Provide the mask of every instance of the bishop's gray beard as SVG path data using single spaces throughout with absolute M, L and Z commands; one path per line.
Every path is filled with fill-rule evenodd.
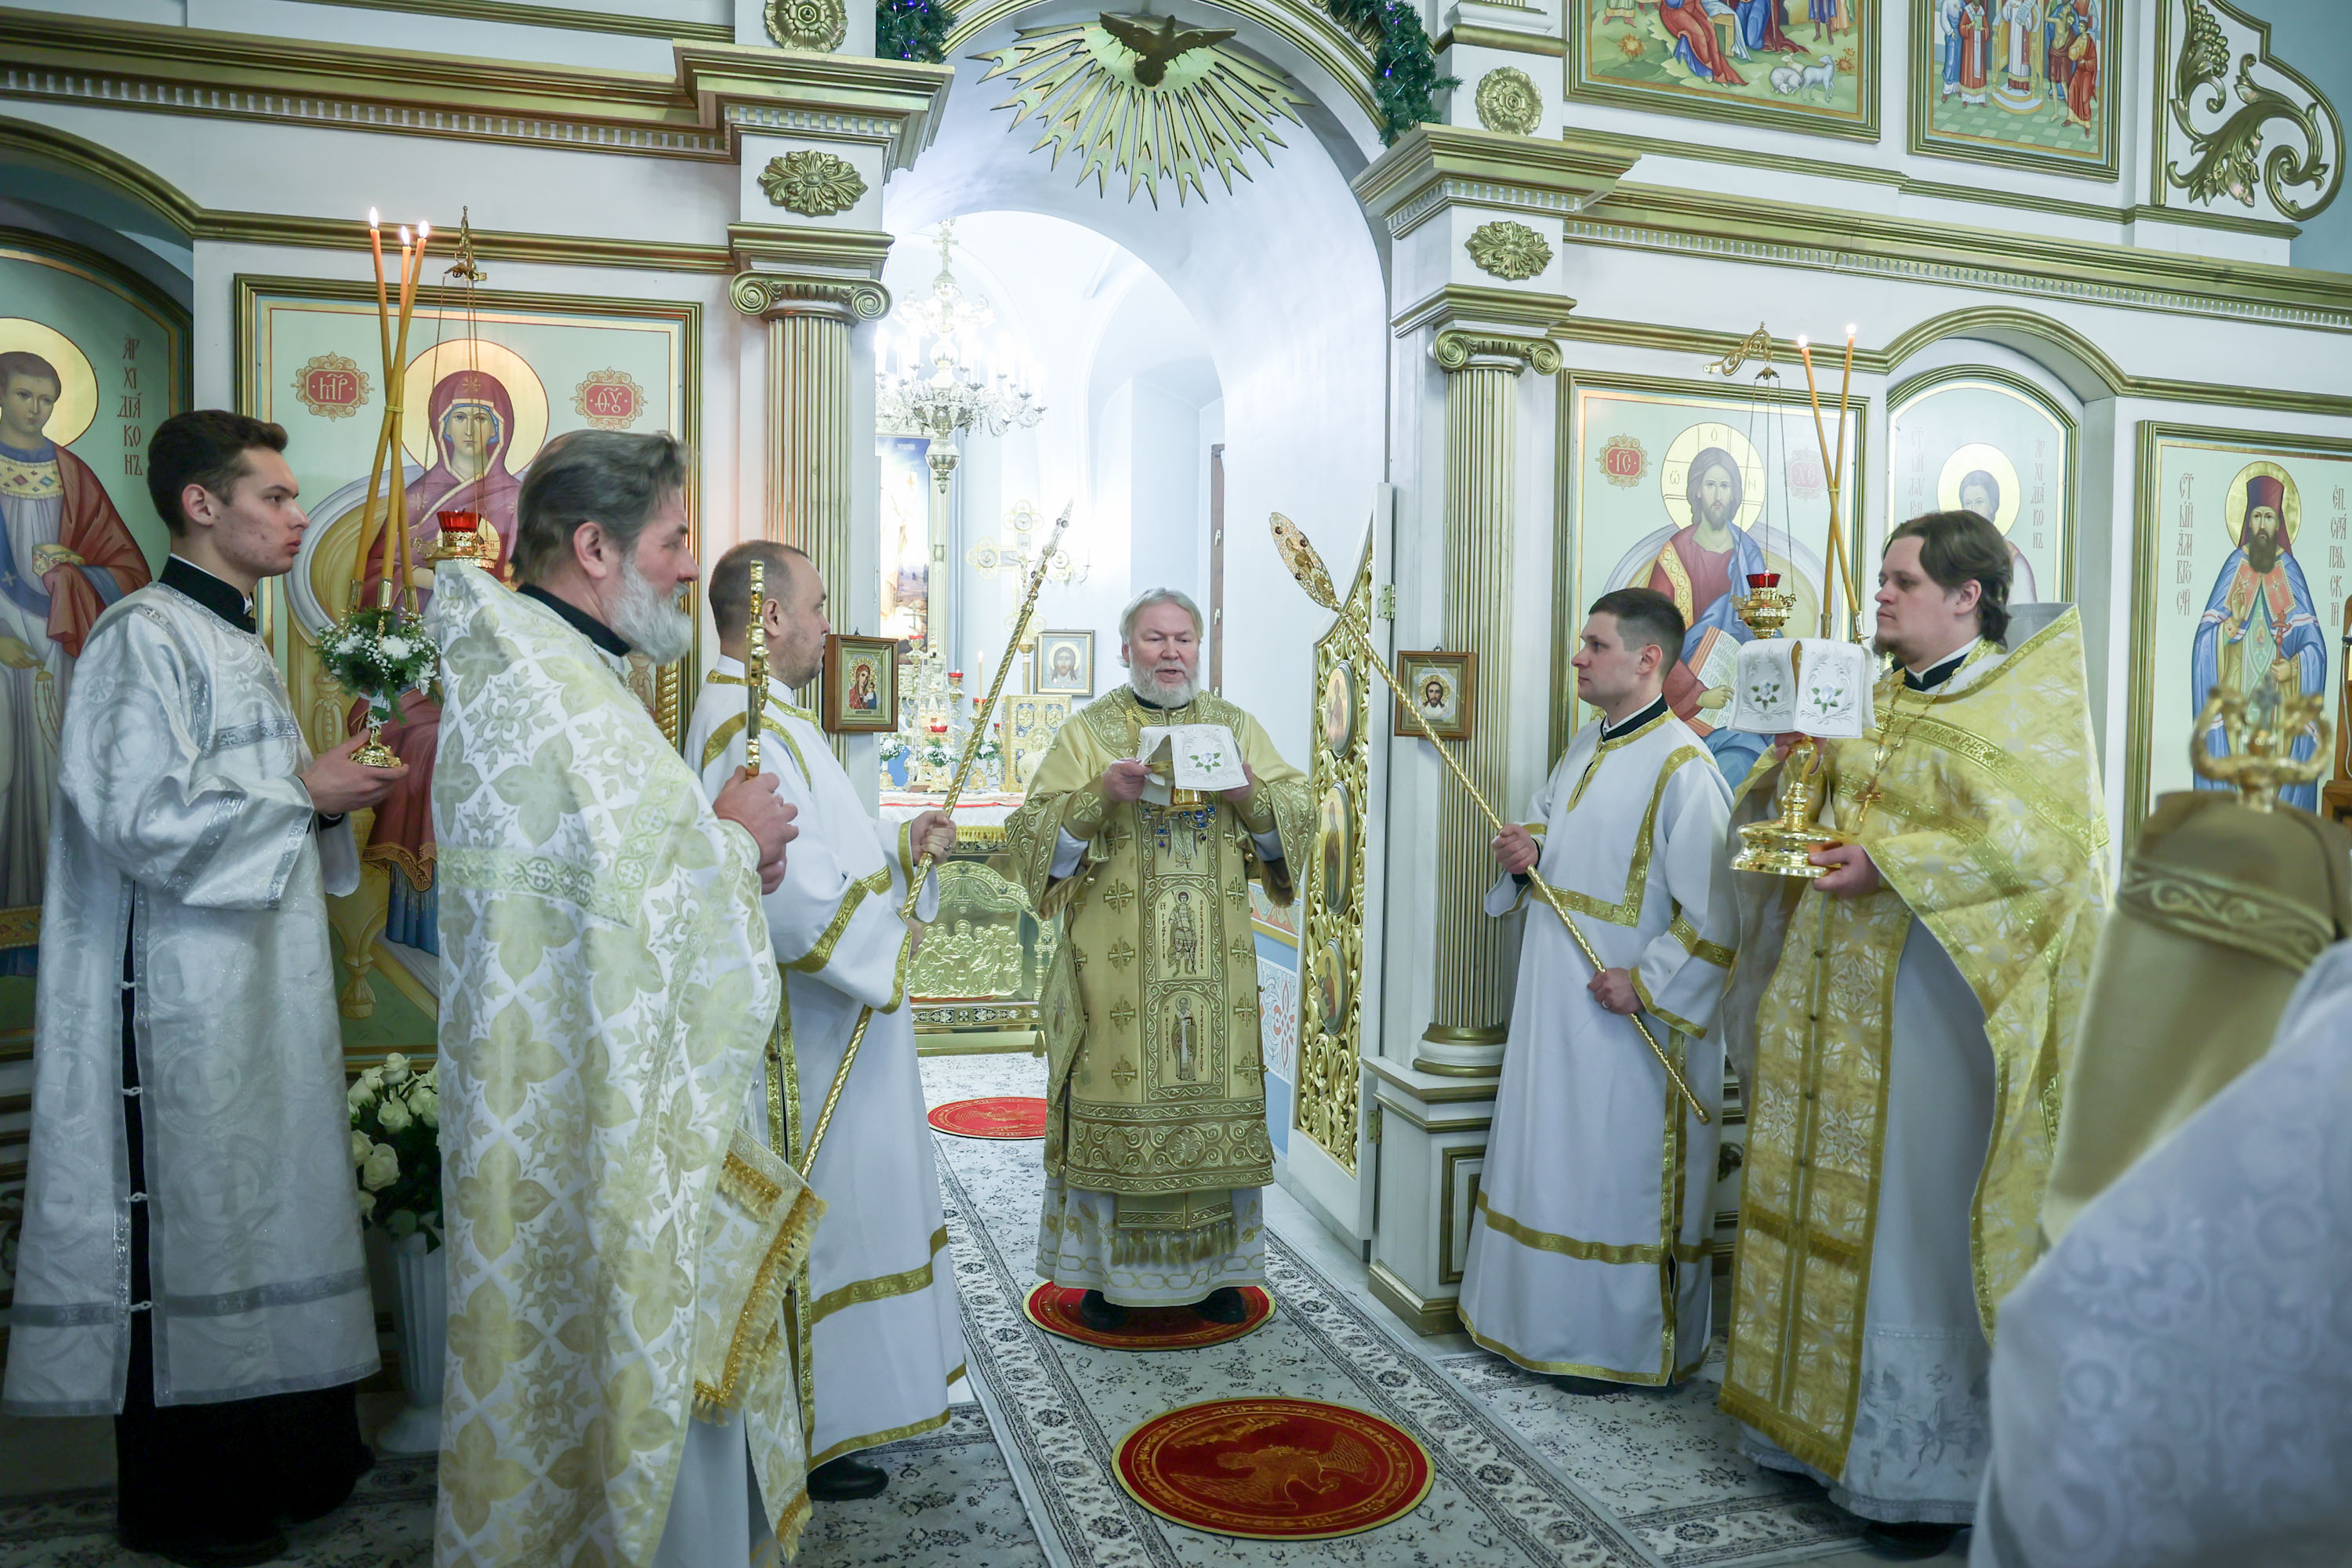
M 1192 701 L 1200 692 L 1197 677 L 1172 689 L 1161 687 L 1154 678 L 1152 670 L 1147 667 L 1130 667 L 1128 682 L 1132 691 L 1146 702 L 1165 709 L 1181 708 Z
M 694 626 L 692 619 L 679 603 L 683 589 L 666 599 L 625 557 L 622 563 L 619 601 L 612 609 L 612 629 L 635 651 L 643 654 L 657 666 L 685 658 L 692 651 Z

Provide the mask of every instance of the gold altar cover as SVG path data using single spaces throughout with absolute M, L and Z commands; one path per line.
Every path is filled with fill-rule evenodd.
M 1769 965 L 1748 1081 L 1751 1100 L 1724 1408 L 1823 1474 L 1842 1475 L 1854 1417 L 1881 1165 L 1895 970 L 1915 912 L 1942 945 L 1983 1006 L 1996 1068 L 1994 1128 L 1971 1210 L 1972 1256 L 1979 1315 L 1990 1338 L 1998 1303 L 2036 1259 L 2039 1212 L 2057 1133 L 2061 1092 L 2109 884 L 2107 839 L 2077 614 L 2072 609 L 2009 652 L 1980 643 L 1945 695 L 1906 693 L 1894 674 L 1876 691 L 1877 728 L 1859 740 L 1830 742 L 1836 824 L 1867 846 L 1886 886 L 1870 896 L 1840 899 L 1802 884 L 1782 932 L 1754 921 L 1744 931 L 1740 966 Z
M 2306 969 L 2325 947 L 2352 933 L 2352 836 L 2337 824 L 2299 810 L 2255 811 L 2223 791 L 2168 794 L 2158 801 L 2124 868 L 2114 912 L 2101 934 L 2085 1001 L 2081 1037 L 2065 1089 L 2067 1109 L 2042 1215 L 2047 1242 L 2054 1243 L 2092 1199 L 2268 1050 L 2280 1016 Z
M 1277 906 L 1293 900 L 1292 873 L 1314 849 L 1314 815 L 1304 774 L 1283 760 L 1255 719 L 1234 704 L 1204 693 L 1182 710 L 1151 710 L 1122 688 L 1089 704 L 1066 723 L 1034 776 L 1025 804 L 1008 820 L 997 869 L 1025 891 L 1041 921 L 1067 916 L 1040 1003 L 1050 1072 L 1045 1168 L 1070 1185 L 1160 1208 L 1172 1194 L 1264 1185 L 1273 1178 L 1265 1109 L 1255 952 L 1246 881 L 1258 879 Z M 1251 823 L 1222 798 L 1191 810 L 1110 803 L 1097 782 L 1110 763 L 1135 755 L 1144 725 L 1224 724 L 1259 782 Z M 1063 829 L 1089 844 L 1077 872 L 1049 887 L 1051 864 Z M 1285 863 L 1263 865 L 1248 833 L 1279 831 Z

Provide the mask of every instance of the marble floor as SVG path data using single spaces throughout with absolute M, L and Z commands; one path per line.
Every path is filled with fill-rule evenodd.
M 880 1454 L 894 1473 L 893 1489 L 869 1502 L 821 1509 L 801 1560 L 815 1568 L 1027 1568 L 1046 1564 L 979 1405 L 959 1404 L 948 1428 Z M 100 1417 L 39 1421 L 0 1415 L 0 1562 L 39 1568 L 111 1568 L 160 1562 L 116 1547 L 109 1528 L 113 1463 L 110 1423 Z M 305 1529 L 288 1562 L 381 1568 L 429 1563 L 429 1468 L 412 1461 L 380 1467 L 373 1494 L 346 1511 L 352 1517 Z M 1462 1334 L 1417 1337 L 1370 1296 L 1362 1253 L 1320 1226 L 1291 1194 L 1276 1186 L 1266 1193 L 1266 1222 L 1321 1279 L 1377 1321 L 1400 1345 L 1434 1365 L 1479 1352 Z M 924 1064 L 927 1090 L 933 1102 L 992 1093 L 1041 1091 L 1043 1062 L 1024 1055 L 930 1058 Z M 1805 1557 L 1809 1563 L 1849 1568 L 1886 1561 L 1866 1549 L 1843 1548 Z M 398 1410 L 400 1395 L 383 1393 L 362 1395 L 362 1426 L 371 1429 Z M 1520 1436 L 1538 1452 L 1548 1452 L 1540 1409 L 1518 1414 Z M 1966 1560 L 1965 1532 L 1942 1560 Z M 1260 1555 L 1245 1550 L 1231 1558 L 1238 1564 Z M 959 1401 L 974 1392 L 960 1384 Z

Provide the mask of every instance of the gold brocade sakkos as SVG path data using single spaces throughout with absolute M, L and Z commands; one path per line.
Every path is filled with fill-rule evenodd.
M 1187 1226 L 1183 1195 L 1263 1185 L 1272 1180 L 1272 1152 L 1266 1131 L 1255 954 L 1247 884 L 1256 879 L 1278 906 L 1296 895 L 1288 868 L 1304 865 L 1314 846 L 1314 812 L 1304 775 L 1282 759 L 1255 721 L 1235 705 L 1205 693 L 1181 710 L 1150 709 L 1123 688 L 1088 704 L 1066 725 L 1034 777 L 1025 805 L 1009 819 L 998 869 L 1025 890 L 1041 920 L 1064 917 L 1064 935 L 1040 998 L 1050 1076 L 1045 1168 L 1072 1187 L 1118 1195 L 1121 1222 Z M 1135 756 L 1144 725 L 1224 724 L 1258 781 L 1251 820 L 1222 798 L 1191 808 L 1111 803 L 1098 784 L 1109 763 Z M 1055 883 L 1050 869 L 1063 829 L 1088 844 L 1078 870 Z M 1279 831 L 1285 862 L 1263 863 L 1249 834 Z
M 1771 964 L 1756 1017 L 1749 1120 L 1724 1408 L 1823 1474 L 1843 1474 L 1856 1410 L 1884 1145 L 1896 969 L 1915 915 L 1943 947 L 1982 1005 L 1994 1064 L 1994 1121 L 1971 1212 L 1971 1252 L 1979 1314 L 1990 1340 L 1998 1304 L 2036 1260 L 2039 1214 L 2057 1134 L 2060 1101 L 2111 879 L 2103 796 L 2087 700 L 2079 616 L 2071 609 L 2008 652 L 1982 643 L 1941 695 L 1906 692 L 1891 674 L 1876 691 L 1877 728 L 1863 738 L 1829 743 L 1836 824 L 1867 847 L 1885 886 L 1850 899 L 1791 882 L 1762 890 L 1769 910 L 1749 919 L 1740 963 Z M 1748 989 L 1736 975 L 1727 1009 Z

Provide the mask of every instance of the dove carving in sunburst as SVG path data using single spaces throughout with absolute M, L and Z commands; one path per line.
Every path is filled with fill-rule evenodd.
M 1234 174 L 1253 178 L 1244 156 L 1253 151 L 1271 166 L 1273 148 L 1286 145 L 1273 129 L 1278 118 L 1303 124 L 1297 110 L 1307 102 L 1281 72 L 1228 46 L 1234 30 L 1191 27 L 1170 16 L 1125 16 L 1104 13 L 1094 22 L 1023 29 L 1005 49 L 971 57 L 991 65 L 981 79 L 1007 76 L 1020 90 L 997 107 L 1013 110 L 1011 131 L 1035 118 L 1045 129 L 1033 152 L 1051 146 L 1054 167 L 1068 153 L 1078 161 L 1078 184 L 1092 176 L 1103 195 L 1113 173 L 1128 175 L 1129 200 L 1141 189 L 1157 206 L 1161 182 L 1173 184 L 1181 205 L 1192 193 L 1206 197 L 1204 175 L 1213 173 L 1230 193 Z
M 1375 1470 L 1373 1456 L 1360 1441 L 1343 1432 L 1338 1435 L 1328 1451 L 1320 1452 L 1292 1445 L 1271 1445 L 1252 1450 L 1218 1455 L 1216 1462 L 1222 1468 L 1244 1472 L 1233 1480 L 1174 1474 L 1166 1478 L 1173 1487 L 1217 1502 L 1262 1510 L 1296 1509 L 1306 1505 L 1292 1490 L 1303 1488 L 1311 1501 L 1351 1481 L 1368 1480 Z

